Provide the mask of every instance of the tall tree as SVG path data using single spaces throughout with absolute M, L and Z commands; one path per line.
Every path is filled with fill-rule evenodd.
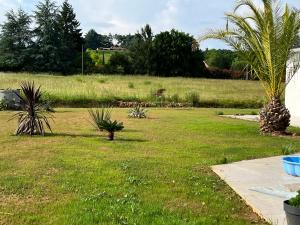
M 90 49 L 95 50 L 100 47 L 99 38 L 99 34 L 93 29 L 89 30 L 86 34 L 84 39 L 85 41 L 85 49 Z
M 11 11 L 6 14 L 6 20 L 1 27 L 0 46 L 0 66 L 3 70 L 20 71 L 18 70 L 28 69 L 27 65 L 30 64 L 30 51 L 32 44 L 32 32 L 30 28 L 31 22 L 30 16 L 25 13 L 21 8 L 18 12 Z
M 155 36 L 151 53 L 151 73 L 156 75 L 173 76 L 197 76 L 201 75 L 204 71 L 204 62 L 203 64 L 204 57 L 202 53 L 195 44 L 195 39 L 188 34 L 181 32 L 174 30 L 163 32 Z
M 151 65 L 150 64 L 151 52 L 153 37 L 153 35 L 151 27 L 147 24 L 144 28 L 142 28 L 140 32 L 135 35 L 135 39 L 132 42 L 129 49 L 130 49 L 131 56 L 133 60 L 133 65 L 134 73 L 139 74 L 149 74 Z
M 95 50 L 99 48 L 109 48 L 113 46 L 113 38 L 111 34 L 107 35 L 103 35 L 99 34 L 93 29 L 90 29 L 85 36 L 84 40 L 85 42 L 85 49 L 90 49 Z
M 237 55 L 236 53 L 230 50 L 212 49 L 205 51 L 205 60 L 208 65 L 212 67 L 215 67 L 221 69 L 230 69 L 233 62 Z
M 292 48 L 293 48 L 300 30 L 300 11 L 290 8 L 287 4 L 283 9 L 277 0 L 262 0 L 262 8 L 258 7 L 256 3 L 252 0 L 239 0 L 233 13 L 227 14 L 227 19 L 235 26 L 219 31 L 212 31 L 203 37 L 203 39 L 214 38 L 224 40 L 230 46 L 238 52 L 240 57 L 246 64 L 250 66 L 254 73 L 260 80 L 269 102 L 262 110 L 260 116 L 261 133 L 281 133 L 285 132 L 290 122 L 290 113 L 281 102 L 281 98 L 285 88 L 284 82 L 286 75 L 286 66 L 289 59 L 293 54 Z M 251 15 L 244 15 L 240 13 L 240 9 L 246 7 Z
M 80 27 L 80 24 L 76 18 L 76 15 L 71 5 L 65 0 L 63 3 L 58 15 L 58 23 L 59 45 L 59 63 L 60 71 L 64 73 L 64 74 L 73 72 L 76 65 L 74 65 L 74 61 L 81 50 L 83 42 L 82 35 Z
M 136 35 L 129 34 L 125 35 L 115 34 L 114 37 L 117 42 L 117 46 L 118 45 L 121 47 L 126 48 L 130 48 L 130 47 L 133 43 L 135 41 Z
M 60 68 L 59 63 L 59 45 L 60 47 L 59 39 L 58 18 L 57 7 L 53 1 L 49 0 L 44 0 L 38 3 L 36 11 L 34 13 L 34 17 L 36 21 L 35 37 L 36 41 L 35 62 L 35 66 L 36 70 L 47 72 L 59 72 Z

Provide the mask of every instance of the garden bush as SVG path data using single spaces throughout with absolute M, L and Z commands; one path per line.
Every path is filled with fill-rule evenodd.
M 217 79 L 243 79 L 244 77 L 244 72 L 231 70 L 229 69 L 210 68 L 209 68 L 208 69 L 208 78 Z
M 132 72 L 132 63 L 129 54 L 125 52 L 116 52 L 110 56 L 109 64 L 105 67 L 107 68 L 106 72 L 116 74 L 131 74 Z
M 297 196 L 296 197 L 289 200 L 289 205 L 299 208 L 300 208 L 300 191 L 299 191 Z
M 198 93 L 193 91 L 194 92 L 188 92 L 186 95 L 186 102 L 190 103 L 193 105 L 191 106 L 198 107 L 200 106 L 200 97 Z

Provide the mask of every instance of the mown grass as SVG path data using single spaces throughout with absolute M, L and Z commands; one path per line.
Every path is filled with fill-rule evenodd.
M 115 143 L 107 141 L 104 135 L 93 130 L 88 120 L 87 109 L 59 109 L 55 115 L 54 133 L 45 137 L 13 137 L 16 121 L 7 121 L 14 112 L 0 112 L 0 146 L 0 224 L 15 225 L 59 224 L 64 225 L 123 224 L 184 225 L 236 225 L 265 224 L 237 196 L 232 190 L 211 171 L 210 167 L 225 158 L 230 162 L 282 154 L 281 153 L 282 146 L 292 144 L 299 147 L 300 138 L 261 136 L 258 132 L 258 123 L 222 118 L 215 113 L 220 109 L 150 109 L 149 114 L 150 118 L 144 120 L 128 119 L 126 109 L 115 109 L 112 117 L 124 121 L 126 129 L 122 132 L 117 134 Z M 248 113 L 254 110 L 237 110 L 221 109 L 225 113 Z
M 85 76 L 67 76 L 69 77 L 34 74 L 24 74 L 0 73 L 0 88 L 18 88 L 19 84 L 22 80 L 34 80 L 37 84 L 42 85 L 42 89 L 47 92 L 47 98 L 57 105 L 65 107 L 65 106 L 82 107 L 93 106 L 103 103 L 113 103 L 119 101 L 129 102 L 131 101 L 154 102 L 158 100 L 153 96 L 158 89 L 166 89 L 165 98 L 164 102 L 178 102 L 182 103 L 189 102 L 189 93 L 197 93 L 200 97 L 200 102 L 199 106 L 203 107 L 256 108 L 261 107 L 264 101 L 264 93 L 258 81 L 228 80 L 196 79 L 188 78 L 164 78 L 145 76 L 125 76 L 115 75 L 105 76 L 101 75 Z

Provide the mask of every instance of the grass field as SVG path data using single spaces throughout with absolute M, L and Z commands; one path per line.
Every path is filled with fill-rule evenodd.
M 11 225 L 58 225 L 91 225 L 95 224 L 162 225 L 237 225 L 264 224 L 237 196 L 234 192 L 211 171 L 210 166 L 216 164 L 225 157 L 231 162 L 281 154 L 281 148 L 288 145 L 300 146 L 300 138 L 263 136 L 258 134 L 258 123 L 221 118 L 216 115 L 217 109 L 150 109 L 149 119 L 141 120 L 127 119 L 127 109 L 114 109 L 113 117 L 123 121 L 126 129 L 117 135 L 115 143 L 106 141 L 105 134 L 100 134 L 91 128 L 86 109 L 59 109 L 55 116 L 54 133 L 45 137 L 13 137 L 16 121 L 8 121 L 13 112 L 0 112 L 0 142 L 1 146 L 0 157 L 0 224 Z M 61 85 L 59 81 L 66 80 L 74 84 L 77 78 L 58 78 L 40 77 L 36 80 L 42 83 L 49 89 L 56 90 L 49 82 Z M 248 113 L 253 110 L 237 110 L 221 109 L 226 113 Z M 86 80 L 106 79 L 104 77 L 90 77 Z M 14 82 L 12 76 L 7 84 L 17 83 L 18 79 Z M 114 77 L 107 77 L 109 86 Z M 137 77 L 135 81 L 137 86 L 142 85 Z M 159 79 L 150 78 L 153 83 L 158 82 Z M 199 80 L 198 82 L 213 82 Z
M 89 105 L 96 105 L 100 103 L 120 101 L 137 101 L 154 102 L 158 100 L 153 96 L 157 90 L 163 88 L 167 90 L 165 94 L 166 102 L 186 102 L 190 100 L 186 97 L 189 93 L 194 92 L 200 96 L 200 106 L 207 107 L 231 107 L 256 108 L 261 107 L 264 100 L 264 93 L 258 81 L 230 80 L 190 79 L 186 78 L 163 78 L 143 76 L 125 76 L 115 75 L 105 76 L 101 75 L 85 76 L 73 76 L 65 77 L 61 76 L 22 74 L 0 73 L 0 88 L 18 88 L 20 81 L 25 80 L 33 80 L 38 84 L 42 85 L 42 89 L 48 93 L 48 97 L 57 105 L 64 106 L 85 107 Z

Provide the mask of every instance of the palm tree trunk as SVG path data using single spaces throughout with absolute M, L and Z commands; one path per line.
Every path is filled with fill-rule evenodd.
M 273 134 L 282 134 L 286 133 L 286 130 L 290 124 L 290 113 L 288 109 L 281 102 L 280 98 L 279 97 L 275 97 L 266 105 L 262 109 L 260 113 L 260 131 L 264 134 L 272 133 Z
M 114 139 L 114 132 L 109 132 L 108 135 L 108 140 L 113 141 Z

